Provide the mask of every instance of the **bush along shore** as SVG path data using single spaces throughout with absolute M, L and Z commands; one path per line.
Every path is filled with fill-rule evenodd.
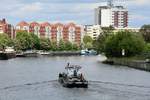
M 25 31 L 19 31 L 16 33 L 16 37 L 15 39 L 11 39 L 7 36 L 9 35 L 4 34 L 0 34 L 0 49 L 2 52 L 5 48 L 6 47 L 14 47 L 15 51 L 18 52 L 22 52 L 28 50 L 35 50 L 52 51 L 76 51 L 80 50 L 80 44 L 73 43 L 69 41 L 65 41 L 61 40 L 59 42 L 55 40 L 52 40 L 48 38 L 40 38 L 36 35 L 32 33 L 28 33 Z
M 76 56 L 81 55 L 80 51 L 47 51 L 35 50 L 37 51 L 32 50 L 34 51 L 29 51 L 17 53 L 16 56 L 17 57 L 39 57 L 40 55 L 45 56 Z
M 95 42 L 95 47 L 98 51 L 99 52 L 104 53 L 107 58 L 107 60 L 103 61 L 103 63 L 110 64 L 121 65 L 130 67 L 147 71 L 150 71 L 150 65 L 149 61 L 150 57 L 150 42 L 145 39 L 147 39 L 149 38 L 144 38 L 144 36 L 142 34 L 142 32 L 137 32 L 139 33 L 128 31 L 121 31 L 114 33 L 110 31 L 106 31 L 106 33 L 101 34 L 97 40 Z M 145 37 L 149 37 L 147 36 L 145 36 Z M 150 37 L 149 39 L 150 40 Z
M 77 43 L 73 43 L 69 41 L 64 41 L 61 39 L 58 43 L 58 41 L 43 37 L 44 38 L 40 38 L 36 35 L 32 33 L 29 33 L 25 31 L 17 31 L 16 36 L 14 39 L 11 39 L 8 35 L 4 33 L 5 34 L 0 34 L 0 53 L 1 51 L 0 59 L 9 59 L 13 57 L 9 56 L 12 53 L 4 52 L 6 51 L 6 47 L 11 47 L 13 50 L 14 51 L 13 54 L 14 55 L 18 57 L 37 57 L 40 53 L 40 55 L 59 56 L 65 56 L 80 55 L 80 52 L 81 44 Z M 42 52 L 39 52 L 40 51 Z
M 144 70 L 145 71 L 149 71 L 150 73 L 150 61 L 149 60 L 145 60 L 139 59 L 141 60 L 134 58 L 117 58 L 113 57 L 115 58 L 108 58 L 104 61 L 102 62 L 105 64 L 117 65 L 126 66 L 137 69 Z

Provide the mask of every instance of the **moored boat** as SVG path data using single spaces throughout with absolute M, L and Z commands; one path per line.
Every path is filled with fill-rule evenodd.
M 81 50 L 81 55 L 97 55 L 97 52 L 96 51 L 92 49 L 93 50 L 84 49 L 86 50 Z
M 17 57 L 38 57 L 40 55 L 36 52 L 38 51 L 32 50 L 27 50 L 23 52 L 17 54 Z
M 0 51 L 0 60 L 7 60 L 13 58 L 17 57 L 16 56 L 16 53 L 14 49 L 11 47 L 7 47 L 2 51 Z
M 37 53 L 41 55 L 50 55 L 50 52 L 46 51 L 38 51 Z
M 26 57 L 38 57 L 39 54 L 35 51 L 26 51 L 22 54 Z

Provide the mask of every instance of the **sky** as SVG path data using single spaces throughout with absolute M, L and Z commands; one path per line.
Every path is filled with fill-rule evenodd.
M 75 22 L 76 24 L 85 25 L 94 24 L 94 8 L 96 8 L 101 5 L 105 5 L 108 3 L 104 2 L 108 0 L 0 0 L 0 19 L 4 18 L 10 23 L 14 25 L 21 21 L 25 21 L 30 22 L 34 21 L 43 22 L 47 21 L 51 23 L 62 22 L 62 23 Z M 114 0 L 114 5 L 124 5 L 129 11 L 129 26 L 132 27 L 140 27 L 144 24 L 150 24 L 150 0 Z

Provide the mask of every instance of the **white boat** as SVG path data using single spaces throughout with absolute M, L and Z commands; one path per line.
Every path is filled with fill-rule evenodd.
M 24 52 L 23 51 L 23 55 L 26 57 L 38 57 L 39 53 L 38 55 L 37 51 L 33 50 L 28 50 Z
M 86 50 L 81 50 L 81 55 L 97 55 L 97 52 L 96 51 L 92 49 L 93 50 L 84 49 Z
M 0 59 L 3 60 L 7 60 L 13 58 L 17 57 L 16 56 L 16 52 L 13 47 L 7 47 L 2 51 L 0 51 Z

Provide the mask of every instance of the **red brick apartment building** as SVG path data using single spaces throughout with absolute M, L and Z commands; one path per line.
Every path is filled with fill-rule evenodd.
M 49 39 L 57 41 L 57 43 L 61 40 L 73 42 L 72 43 L 80 44 L 81 42 L 81 27 L 76 25 L 77 24 L 72 23 L 64 24 L 61 23 L 51 24 L 48 22 L 40 23 L 34 22 L 28 23 L 24 21 L 20 22 L 16 25 L 16 31 L 20 30 L 24 30 L 28 32 L 31 32 L 35 34 L 39 37 L 41 38 L 42 37 L 49 38 Z
M 0 34 L 6 33 L 9 37 L 14 38 L 15 36 L 14 32 L 15 34 L 15 31 L 13 25 L 7 23 L 5 19 L 1 19 L 3 20 L 0 20 Z

